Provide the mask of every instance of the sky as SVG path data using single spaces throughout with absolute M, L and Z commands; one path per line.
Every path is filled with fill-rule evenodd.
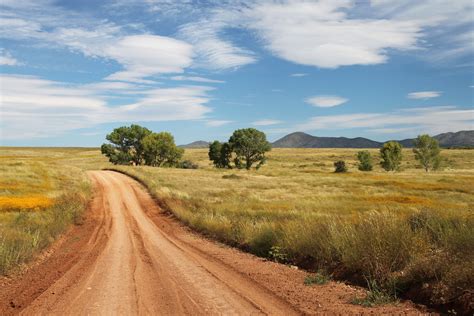
M 235 129 L 251 127 L 264 131 L 271 142 L 291 132 L 302 131 L 317 136 L 365 137 L 380 141 L 413 137 L 423 133 L 434 134 L 474 129 L 474 3 L 470 0 L 286 0 L 219 0 L 80 0 L 1 0 L 0 5 L 0 145 L 17 146 L 97 146 L 105 141 L 105 135 L 114 128 L 135 123 L 157 131 L 170 131 L 179 145 L 198 140 L 226 140 Z

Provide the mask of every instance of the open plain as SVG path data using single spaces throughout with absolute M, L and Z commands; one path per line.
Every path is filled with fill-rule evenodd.
M 331 279 L 369 286 L 445 309 L 456 308 L 468 311 L 472 296 L 474 175 L 474 150 L 443 150 L 444 170 L 428 173 L 417 167 L 410 151 L 405 150 L 403 168 L 400 172 L 385 172 L 377 167 L 371 172 L 359 172 L 355 165 L 356 149 L 275 149 L 270 153 L 267 165 L 256 171 L 214 169 L 207 160 L 207 150 L 186 150 L 185 157 L 200 165 L 198 170 L 109 165 L 96 149 L 2 148 L 1 219 L 0 259 L 2 271 L 0 298 L 2 314 L 22 312 L 28 314 L 61 312 L 99 314 L 105 311 L 140 314 L 153 313 L 170 314 L 174 311 L 218 314 L 233 310 L 237 313 L 351 313 L 420 313 L 412 304 L 395 300 L 388 304 L 367 308 L 353 303 L 366 295 L 361 288 L 331 281 L 323 285 L 305 286 L 305 278 L 315 273 L 327 276 Z M 343 158 L 350 166 L 347 174 L 334 174 L 332 162 Z M 144 184 L 155 200 L 151 199 L 143 187 L 128 177 L 111 171 L 87 171 L 111 168 L 129 174 Z M 216 240 L 261 256 L 263 260 L 210 240 Z M 176 219 L 211 239 L 197 235 L 182 226 Z M 308 270 L 292 269 L 296 265 Z M 57 242 L 52 241 L 63 233 Z

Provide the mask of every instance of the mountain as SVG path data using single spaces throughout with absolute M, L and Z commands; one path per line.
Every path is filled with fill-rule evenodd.
M 285 136 L 273 143 L 273 147 L 278 148 L 376 148 L 380 147 L 383 143 L 360 137 L 355 138 L 337 137 L 317 137 L 301 132 L 296 132 Z M 441 147 L 474 147 L 474 130 L 469 131 L 461 131 L 454 133 L 453 132 L 445 133 L 434 136 L 439 142 Z M 414 139 L 405 139 L 399 141 L 403 147 L 413 147 Z
M 434 136 L 439 142 L 442 147 L 474 147 L 474 130 L 470 130 L 468 131 L 460 131 L 455 133 L 451 132 L 447 133 L 444 133 Z
M 210 143 L 206 141 L 196 141 L 185 145 L 181 145 L 177 147 L 186 148 L 208 148 Z
M 365 138 L 359 137 L 355 138 L 337 137 L 318 137 L 314 136 L 301 132 L 296 132 L 285 136 L 278 140 L 273 143 L 273 147 L 278 148 L 376 148 L 380 147 L 382 143 L 370 140 Z

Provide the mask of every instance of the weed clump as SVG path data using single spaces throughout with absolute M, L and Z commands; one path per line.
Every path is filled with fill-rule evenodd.
M 307 275 L 304 281 L 305 286 L 306 285 L 309 286 L 314 284 L 319 285 L 323 285 L 330 281 L 331 279 L 330 275 L 325 271 L 321 269 L 316 272 L 318 273 Z
M 344 173 L 348 171 L 347 167 L 344 160 L 340 160 L 335 162 L 334 161 L 335 173 Z

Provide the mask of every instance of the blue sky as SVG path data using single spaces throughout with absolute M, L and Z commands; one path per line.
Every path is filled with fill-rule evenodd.
M 171 131 L 180 145 L 197 140 L 225 140 L 237 128 L 254 127 L 266 132 L 269 139 L 274 140 L 291 132 L 302 131 L 319 136 L 367 137 L 375 140 L 402 139 L 424 133 L 435 134 L 474 128 L 474 8 L 471 0 L 370 0 L 270 1 L 230 0 L 226 1 L 118 0 L 99 1 L 1 0 L 0 5 L 0 82 L 1 102 L 0 133 L 2 145 L 35 146 L 97 146 L 104 142 L 105 135 L 115 127 L 137 123 L 156 131 Z

